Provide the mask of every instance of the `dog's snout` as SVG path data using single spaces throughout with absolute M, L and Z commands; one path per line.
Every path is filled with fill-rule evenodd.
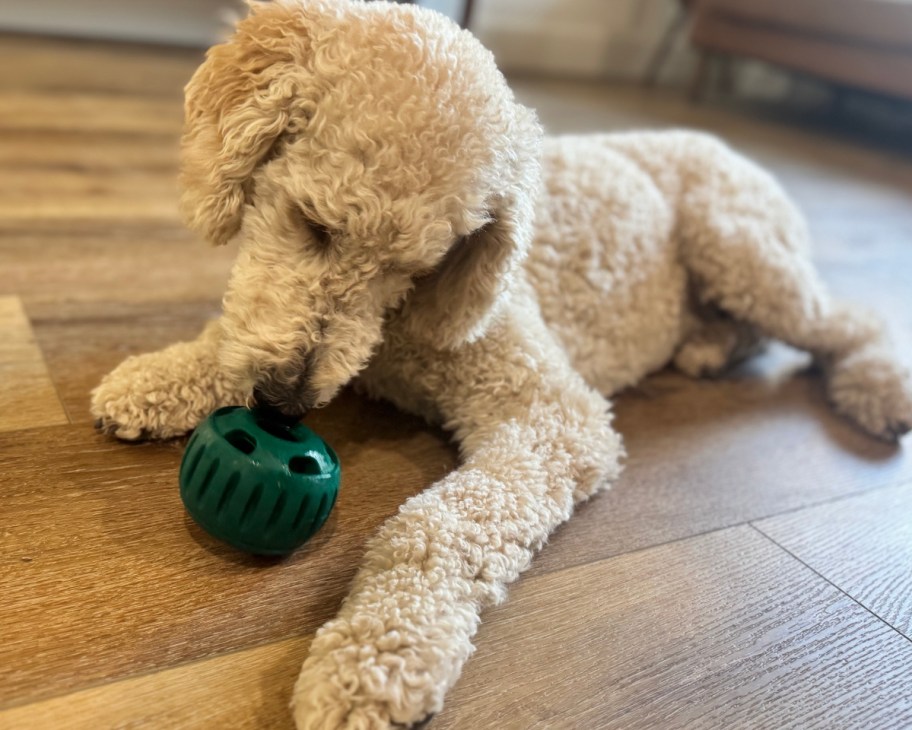
M 303 397 L 292 389 L 285 391 L 276 388 L 275 383 L 268 381 L 259 381 L 253 390 L 254 407 L 262 411 L 268 412 L 273 419 L 289 422 L 296 422 L 302 419 L 313 405 L 307 398 Z
M 291 426 L 301 421 L 307 413 L 308 409 L 303 407 L 289 407 L 289 405 L 284 403 L 278 404 L 271 400 L 266 398 L 259 389 L 254 389 L 253 396 L 254 401 L 253 405 L 254 409 L 272 421 L 280 423 L 287 426 Z
M 253 390 L 253 398 L 257 408 L 270 411 L 272 415 L 287 421 L 298 421 L 314 406 L 315 398 L 308 376 L 312 368 L 313 357 L 309 352 L 302 360 L 299 366 L 294 369 L 293 374 L 274 372 L 263 374 L 258 378 Z

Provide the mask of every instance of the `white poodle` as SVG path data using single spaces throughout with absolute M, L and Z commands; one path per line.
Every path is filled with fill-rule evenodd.
M 187 87 L 181 205 L 189 226 L 217 245 L 236 238 L 240 245 L 220 320 L 209 325 L 198 340 L 125 361 L 94 390 L 92 409 L 104 429 L 126 439 L 172 437 L 192 429 L 215 408 L 253 396 L 295 418 L 325 403 L 355 376 L 366 392 L 451 429 L 461 447 L 462 467 L 401 507 L 373 539 L 340 613 L 318 631 L 294 693 L 298 728 L 379 728 L 416 723 L 438 710 L 470 654 L 481 608 L 498 600 L 572 508 L 617 478 L 623 451 L 606 398 L 670 363 L 692 376 L 717 373 L 769 336 L 809 351 L 822 367 L 830 400 L 838 411 L 878 438 L 895 440 L 912 425 L 912 390 L 908 374 L 895 360 L 876 321 L 832 301 L 810 263 L 806 226 L 773 178 L 711 137 L 691 132 L 641 133 L 543 139 L 535 114 L 517 103 L 487 50 L 443 16 L 413 6 L 328 0 L 288 0 L 255 5 L 228 42 L 215 46 Z

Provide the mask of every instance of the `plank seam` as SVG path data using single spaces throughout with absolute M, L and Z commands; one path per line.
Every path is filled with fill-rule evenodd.
M 751 522 L 747 524 L 771 543 L 803 565 L 814 574 L 833 587 L 872 616 L 878 621 L 890 628 L 901 637 L 907 641 L 912 642 L 912 637 L 908 636 L 895 626 L 885 619 L 877 614 L 870 608 L 849 593 L 806 562 L 793 552 L 773 538 L 759 527 Z
M 206 656 L 198 657 L 168 665 L 134 673 L 130 673 L 59 692 L 37 697 L 31 697 L 21 701 L 13 700 L 4 704 L 0 704 L 0 721 L 5 712 L 44 703 L 98 689 L 108 686 L 142 679 L 171 671 L 228 657 L 248 652 L 298 641 L 302 641 L 314 637 L 312 633 L 287 636 L 283 638 L 258 644 L 240 647 Z
M 828 504 L 854 498 L 878 491 L 894 488 L 912 486 L 912 478 L 902 478 L 898 481 L 885 482 L 872 487 L 865 487 L 851 492 L 779 511 L 761 515 L 737 522 L 682 536 L 645 545 L 628 550 L 580 562 L 572 562 L 550 569 L 543 570 L 530 575 L 529 577 L 535 577 L 557 573 L 567 570 L 649 550 L 658 547 L 669 545 L 731 529 L 746 526 L 753 526 L 753 522 L 774 518 L 808 509 L 819 507 Z
M 73 424 L 74 420 L 64 400 L 61 396 L 61 392 L 56 379 L 48 363 L 41 340 L 40 340 L 27 304 L 25 300 L 20 297 L 20 305 L 27 322 L 31 335 L 39 354 L 44 370 L 53 389 L 54 393 L 62 412 L 66 418 L 69 426 Z

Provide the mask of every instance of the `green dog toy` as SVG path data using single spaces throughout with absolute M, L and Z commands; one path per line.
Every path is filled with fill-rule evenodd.
M 318 436 L 304 425 L 287 425 L 264 411 L 234 406 L 218 409 L 198 427 L 188 444 L 180 468 L 180 491 L 183 502 L 193 519 L 210 534 L 243 551 L 263 555 L 284 555 L 298 548 L 321 528 L 335 504 L 340 484 L 340 469 L 337 454 Z

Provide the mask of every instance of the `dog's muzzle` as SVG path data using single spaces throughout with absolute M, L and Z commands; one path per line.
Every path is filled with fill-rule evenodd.
M 316 395 L 310 385 L 308 375 L 314 359 L 309 355 L 302 358 L 301 366 L 296 369 L 294 376 L 279 377 L 278 374 L 267 374 L 259 377 L 253 389 L 253 396 L 255 407 L 270 411 L 272 416 L 291 422 L 297 422 L 312 408 L 316 400 Z
M 268 397 L 258 384 L 253 390 L 253 408 L 263 412 L 272 420 L 289 425 L 299 422 L 311 408 L 308 404 L 300 403 L 290 403 L 284 398 Z

